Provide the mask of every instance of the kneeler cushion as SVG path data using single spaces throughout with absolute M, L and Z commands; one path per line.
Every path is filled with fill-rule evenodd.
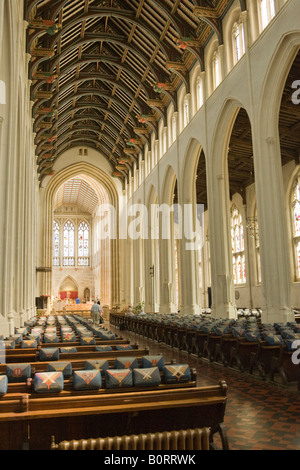
M 129 369 L 138 368 L 138 361 L 136 357 L 121 357 L 115 359 L 115 363 L 114 368 L 117 369 Z
M 71 353 L 77 353 L 77 351 L 78 351 L 76 347 L 62 347 L 64 348 L 60 348 L 60 353 L 68 354 Z
M 299 341 L 299 338 L 294 338 L 292 339 L 285 339 L 284 342 L 285 346 L 286 346 L 288 351 L 293 351 L 297 349 L 298 345 L 299 344 L 295 341 Z
M 64 378 L 68 378 L 72 376 L 72 363 L 70 362 L 51 362 L 47 364 L 47 370 L 48 372 L 52 372 L 56 371 L 57 372 L 61 371 L 63 374 Z
M 21 334 L 13 334 L 15 335 L 11 335 L 11 339 L 15 340 L 16 344 L 20 344 L 23 339 L 23 335 Z
M 188 364 L 174 364 L 170 365 L 166 365 L 164 368 L 164 379 L 166 384 L 187 382 L 191 380 L 191 375 L 190 368 Z
M 37 348 L 37 341 L 35 339 L 31 339 L 29 340 L 22 340 L 21 344 L 21 348 L 23 349 L 30 348 Z
M 43 342 L 46 343 L 55 343 L 59 342 L 59 340 L 58 336 L 54 333 L 46 333 L 48 334 L 44 334 Z
M 46 372 L 44 373 L 35 373 L 34 378 L 34 391 L 38 393 L 43 392 L 59 392 L 63 390 L 64 386 L 64 378 L 62 372 Z
M 6 374 L 8 378 L 9 383 L 24 382 L 26 382 L 28 378 L 31 378 L 31 365 L 27 363 L 20 363 L 16 364 L 7 364 L 6 367 Z
M 75 334 L 71 333 L 63 333 L 62 336 L 62 342 L 76 342 L 76 338 Z
M 97 346 L 95 347 L 95 351 L 111 351 L 113 350 L 112 346 L 108 345 L 104 346 Z
M 99 331 L 98 330 L 97 335 L 100 339 L 109 340 L 114 340 L 116 339 L 116 335 L 115 334 L 103 331 Z
M 269 334 L 264 337 L 269 345 L 274 346 L 279 345 L 283 343 L 283 339 L 282 339 L 281 335 L 277 335 Z
M 15 349 L 16 344 L 14 340 L 4 340 L 3 342 L 5 346 L 6 349 Z
M 116 350 L 131 350 L 133 349 L 131 345 L 116 345 Z
M 102 384 L 102 379 L 101 375 L 100 370 L 91 370 L 93 369 L 89 370 L 74 371 L 73 376 L 73 388 L 76 390 L 97 390 L 101 388 Z
M 85 361 L 85 370 L 99 370 L 103 371 L 103 372 L 109 368 L 109 364 L 108 360 L 104 359 L 98 359 L 96 360 L 89 360 Z
M 244 335 L 248 342 L 258 342 L 260 338 L 260 334 L 259 331 L 246 331 L 244 334 Z
M 82 336 L 84 337 L 80 337 L 80 344 L 83 345 L 95 345 L 96 343 L 95 339 L 94 337 L 86 336 Z
M 153 356 L 143 356 L 142 359 L 142 366 L 143 368 L 158 367 L 160 371 L 162 371 L 164 367 L 165 363 L 164 361 L 164 357 L 160 355 L 154 355 L 156 356 L 151 355 Z
M 41 339 L 41 334 L 34 333 L 30 333 L 29 335 L 28 333 L 27 340 L 34 340 L 38 343 L 40 343 Z
M 59 348 L 42 348 L 39 355 L 40 361 L 50 361 L 59 360 Z
M 72 333 L 72 329 L 71 327 L 63 326 L 65 327 L 61 327 L 61 332 L 64 333 Z
M 105 380 L 106 388 L 110 389 L 115 388 L 133 387 L 132 373 L 132 370 L 130 369 L 109 369 L 105 371 Z
M 133 370 L 133 378 L 134 386 L 138 387 L 140 386 L 144 387 L 144 386 L 148 387 L 157 386 L 161 383 L 160 371 L 159 371 L 158 367 L 151 367 L 149 368 L 137 368 Z
M 46 334 L 49 334 L 47 333 L 51 334 L 55 333 L 55 335 L 57 331 L 56 327 L 52 327 L 48 326 L 47 327 L 45 331 Z
M 6 394 L 8 389 L 8 379 L 6 375 L 2 375 L 1 377 L 0 375 L 0 396 L 2 396 Z

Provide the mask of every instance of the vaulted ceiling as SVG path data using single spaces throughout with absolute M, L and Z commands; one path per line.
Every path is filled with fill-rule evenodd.
M 89 147 L 99 150 L 111 164 L 112 175 L 125 181 L 139 153 L 147 142 L 151 150 L 150 133 L 157 135 L 159 119 L 166 123 L 166 110 L 171 103 L 177 108 L 177 90 L 183 83 L 189 93 L 189 70 L 198 62 L 203 70 L 203 49 L 214 33 L 222 44 L 222 18 L 234 0 L 25 0 L 25 18 L 29 24 L 27 36 L 27 48 L 30 55 L 29 77 L 32 81 L 32 91 L 34 129 L 36 136 L 36 150 L 40 182 L 45 176 L 53 174 L 54 161 L 67 150 L 76 147 Z M 245 0 L 240 0 L 241 9 L 245 9 Z

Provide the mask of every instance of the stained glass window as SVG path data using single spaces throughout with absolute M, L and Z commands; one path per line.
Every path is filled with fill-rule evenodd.
M 87 223 L 85 222 L 81 222 L 78 229 L 78 265 L 89 265 L 89 227 Z
M 53 265 L 55 266 L 59 266 L 60 264 L 60 229 L 59 225 L 55 220 L 53 223 Z
M 296 274 L 296 278 L 300 280 L 300 176 L 298 176 L 295 184 L 293 193 L 292 202 L 292 208 L 293 228 L 294 244 L 295 256 Z
M 64 228 L 64 252 L 63 265 L 66 266 L 74 266 L 75 264 L 75 231 L 73 223 L 69 221 L 65 223 Z
M 237 208 L 233 205 L 231 213 L 231 240 L 233 260 L 233 274 L 234 284 L 242 284 L 246 282 L 246 267 L 245 256 L 244 249 L 245 251 L 244 229 L 243 224 L 242 217 Z

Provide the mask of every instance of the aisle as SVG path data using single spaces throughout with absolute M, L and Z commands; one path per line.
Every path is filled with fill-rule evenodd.
M 178 362 L 188 363 L 197 370 L 197 386 L 217 384 L 221 380 L 225 380 L 228 386 L 228 399 L 224 424 L 225 423 L 231 450 L 300 450 L 300 394 L 286 390 L 280 386 L 267 383 L 246 373 L 242 373 L 193 356 L 152 340 L 147 339 L 127 331 L 120 331 L 112 325 L 106 324 L 106 327 L 134 343 L 138 343 L 140 348 L 149 347 L 151 354 L 162 353 L 167 361 L 174 359 Z

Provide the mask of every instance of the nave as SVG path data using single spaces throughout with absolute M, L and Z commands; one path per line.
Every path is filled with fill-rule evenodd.
M 287 388 L 277 384 L 270 383 L 246 372 L 242 372 L 210 362 L 205 359 L 199 358 L 177 349 L 128 331 L 121 331 L 112 324 L 106 325 L 113 332 L 117 332 L 133 343 L 137 342 L 140 348 L 149 347 L 151 354 L 162 353 L 168 361 L 175 359 L 178 363 L 187 362 L 197 370 L 197 386 L 215 385 L 221 380 L 225 380 L 228 387 L 227 394 L 227 402 L 224 423 L 227 429 L 227 435 L 229 442 L 230 450 L 263 450 L 267 451 L 284 450 L 300 450 L 300 395 L 291 386 Z M 218 446 L 218 436 L 215 440 L 216 447 L 221 449 L 221 442 Z

